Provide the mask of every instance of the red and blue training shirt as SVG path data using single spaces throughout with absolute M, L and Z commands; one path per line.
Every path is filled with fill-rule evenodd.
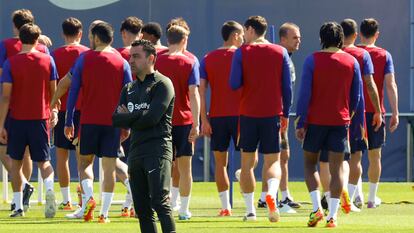
M 12 83 L 12 90 L 10 106 L 10 113 L 12 118 L 18 120 L 42 120 L 49 119 L 50 115 L 50 102 L 51 98 L 50 87 L 50 82 L 58 78 L 56 67 L 53 59 L 50 55 L 36 51 L 27 53 L 18 54 L 6 60 L 3 65 L 2 83 Z
M 231 69 L 232 59 L 235 51 L 234 47 L 229 49 L 217 49 L 207 54 L 201 62 L 200 65 L 200 78 L 208 81 L 211 88 L 211 96 L 209 116 L 212 117 L 239 116 L 239 111 L 241 92 L 240 90 L 236 91 L 232 90 L 229 85 L 229 78 Z
M 375 71 L 373 76 L 377 87 L 379 96 L 381 109 L 382 113 L 385 113 L 384 101 L 384 79 L 385 75 L 390 73 L 394 73 L 394 67 L 392 57 L 390 53 L 384 49 L 379 47 L 373 46 L 359 46 L 358 47 L 362 48 L 369 52 L 372 60 Z M 364 96 L 366 100 L 366 112 L 373 113 L 376 111 L 369 97 L 366 87 L 364 85 Z
M 289 56 L 286 49 L 279 45 L 273 44 L 250 44 L 242 46 L 236 50 L 233 57 L 230 78 L 230 87 L 234 90 L 242 87 L 240 107 L 240 115 L 251 117 L 270 117 L 283 115 L 288 118 L 290 109 L 292 96 L 292 88 L 291 75 L 289 65 Z
M 58 74 L 59 78 L 59 81 L 69 72 L 71 68 L 75 63 L 76 60 L 80 55 L 82 53 L 89 50 L 89 48 L 85 46 L 81 45 L 67 45 L 56 49 L 52 52 L 52 55 L 55 61 Z M 60 98 L 61 102 L 60 112 L 61 111 L 66 111 L 67 96 L 67 92 L 65 95 Z M 79 97 L 77 102 L 76 105 L 76 109 L 79 110 L 80 108 L 81 101 L 81 97 Z
M 112 126 L 112 115 L 118 103 L 121 91 L 124 85 L 132 81 L 131 76 L 131 72 L 129 64 L 116 52 L 112 51 L 96 51 L 90 50 L 81 54 L 76 61 L 72 71 L 72 82 L 67 103 L 66 126 L 73 126 L 73 115 L 75 106 L 80 90 L 82 91 L 81 115 L 80 124 L 86 124 L 103 125 Z
M 21 51 L 22 47 L 22 44 L 19 38 L 9 38 L 0 42 L 0 68 L 2 68 L 4 63 L 6 59 L 17 54 Z M 41 44 L 38 43 L 35 48 L 40 52 L 47 54 L 49 54 L 49 50 L 48 49 L 45 45 Z
M 333 52 L 316 52 L 306 58 L 303 68 L 301 83 L 298 97 L 296 127 L 297 129 L 305 127 L 305 124 L 312 124 L 326 126 L 338 126 L 349 125 L 351 118 L 359 103 L 362 89 L 362 85 L 361 74 L 358 62 L 352 55 L 344 52 Z M 363 124 L 363 121 L 357 124 Z
M 157 59 L 155 66 L 156 70 L 157 70 L 164 75 L 170 78 L 173 84 L 175 93 L 175 98 L 172 123 L 173 126 L 188 125 L 193 123 L 193 118 L 190 105 L 189 90 L 189 86 L 194 85 L 198 86 L 200 82 L 199 73 L 199 63 L 197 58 L 193 59 L 185 55 L 177 55 L 161 54 Z

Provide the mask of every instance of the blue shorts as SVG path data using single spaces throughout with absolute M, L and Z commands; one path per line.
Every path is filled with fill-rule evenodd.
M 64 111 L 59 111 L 58 116 L 58 122 L 56 126 L 54 128 L 54 145 L 59 148 L 70 150 L 74 150 L 76 149 L 72 142 L 67 139 L 64 134 L 65 122 L 65 116 L 66 112 Z M 77 134 L 78 136 L 79 127 L 80 115 L 80 111 L 76 111 L 75 110 L 73 120 L 74 124 L 74 128 L 75 138 Z
M 103 157 L 118 158 L 118 151 L 120 147 L 120 129 L 110 126 L 102 125 L 86 124 L 82 124 L 80 131 L 80 155 L 95 155 L 99 157 Z
M 192 156 L 194 153 L 193 148 L 193 144 L 188 141 L 188 139 L 192 126 L 190 123 L 189 125 L 175 126 L 172 127 L 172 139 L 173 145 L 174 157 L 188 156 Z
M 319 160 L 320 162 L 324 162 L 328 163 L 329 161 L 329 155 L 327 150 L 321 150 L 319 156 Z M 349 161 L 351 155 L 349 154 L 351 153 L 345 153 L 344 158 L 345 161 Z
M 232 138 L 234 144 L 235 150 L 239 150 L 237 145 L 238 139 L 238 126 L 239 116 L 229 116 L 227 117 L 214 117 L 210 118 L 210 122 L 212 130 L 211 141 L 211 150 L 214 151 L 224 152 L 227 151 Z
M 384 121 L 376 133 L 374 130 L 374 126 L 372 126 L 371 121 L 372 123 L 374 113 L 368 113 L 367 111 L 366 116 L 367 127 L 368 141 L 368 148 L 369 150 L 373 149 L 377 149 L 380 148 L 385 145 L 385 135 L 386 137 L 385 129 L 385 125 Z
M 279 116 L 259 118 L 248 117 L 244 116 L 240 116 L 240 139 L 239 146 L 243 151 L 248 153 L 255 152 L 258 147 L 259 153 L 267 154 L 280 152 L 280 120 Z
M 351 153 L 355 153 L 359 151 L 363 151 L 362 152 L 366 151 L 368 147 L 367 148 L 367 144 L 365 140 L 352 140 L 351 139 L 350 144 Z
M 30 147 L 29 148 L 30 154 L 32 161 L 39 162 L 49 161 L 50 159 L 49 133 L 46 120 L 17 120 L 10 118 L 10 127 L 8 133 L 8 139 L 7 152 L 13 160 L 22 160 L 23 158 L 26 146 Z
M 349 145 L 348 132 L 348 126 L 325 126 L 309 124 L 306 133 L 304 141 L 302 146 L 304 150 L 310 152 L 314 153 L 318 153 L 322 150 L 331 151 L 341 153 L 350 153 Z

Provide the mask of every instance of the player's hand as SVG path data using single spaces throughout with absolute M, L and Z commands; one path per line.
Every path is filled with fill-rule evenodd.
M 8 135 L 6 129 L 4 128 L 0 128 L 0 142 L 3 144 L 7 144 L 8 139 Z
M 129 112 L 128 108 L 124 105 L 121 105 L 117 107 L 117 113 L 129 113 Z
M 383 121 L 382 116 L 382 114 L 380 113 L 374 113 L 372 122 L 372 126 L 376 127 L 374 129 L 375 132 L 377 132 L 381 126 Z
M 121 143 L 125 141 L 130 135 L 130 130 L 128 129 L 121 129 L 121 132 L 120 137 Z
M 283 117 L 283 115 L 280 119 L 281 126 L 280 131 L 281 129 L 281 133 L 285 133 L 287 131 L 289 123 L 289 118 Z
M 38 39 L 38 42 L 48 47 L 51 47 L 52 45 L 52 41 L 48 36 L 44 35 L 40 35 Z
M 398 114 L 392 114 L 392 115 L 389 122 L 389 129 L 391 133 L 395 131 L 397 128 L 399 124 L 399 118 Z
M 210 137 L 212 133 L 212 129 L 209 121 L 208 120 L 204 120 L 203 122 L 202 120 L 201 129 L 201 135 L 207 136 Z
M 57 125 L 58 121 L 58 111 L 56 110 L 52 110 L 51 113 L 49 120 L 49 124 L 50 128 L 54 128 Z
M 199 128 L 200 127 L 196 126 L 193 125 L 190 132 L 188 139 L 189 142 L 191 143 L 195 142 L 197 138 L 199 135 Z
M 300 129 L 296 129 L 296 137 L 299 141 L 303 141 L 305 137 L 306 131 L 304 128 L 298 128 Z
M 71 126 L 65 126 L 64 131 L 64 133 L 66 137 L 68 140 L 72 140 L 74 137 L 74 129 L 73 125 Z

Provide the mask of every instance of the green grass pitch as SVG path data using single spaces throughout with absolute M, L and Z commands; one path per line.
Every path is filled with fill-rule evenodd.
M 194 217 L 188 221 L 178 221 L 175 213 L 177 232 L 182 233 L 228 233 L 235 232 L 240 233 L 291 232 L 299 233 L 304 232 L 323 232 L 327 231 L 352 233 L 357 232 L 369 233 L 384 232 L 414 232 L 414 196 L 413 183 L 381 183 L 379 189 L 379 195 L 384 203 L 377 209 L 365 209 L 360 213 L 352 213 L 346 216 L 340 212 L 337 229 L 324 229 L 324 223 L 319 225 L 316 229 L 306 227 L 307 218 L 312 207 L 304 182 L 290 182 L 290 190 L 296 200 L 304 204 L 297 214 L 282 214 L 280 222 L 271 224 L 267 219 L 265 209 L 257 209 L 258 220 L 254 222 L 243 222 L 242 217 L 245 210 L 243 200 L 239 192 L 239 185 L 235 183 L 233 216 L 222 218 L 216 217 L 220 206 L 217 191 L 214 183 L 199 183 L 193 184 L 193 192 L 191 200 L 190 209 Z M 95 232 L 99 233 L 114 232 L 139 232 L 138 220 L 134 218 L 119 218 L 121 205 L 112 205 L 110 213 L 111 224 L 99 224 L 95 221 L 86 224 L 80 220 L 70 220 L 63 218 L 67 211 L 58 211 L 55 219 L 44 219 L 43 207 L 33 202 L 29 211 L 24 218 L 13 219 L 8 217 L 10 205 L 3 202 L 0 206 L 0 232 L 27 233 L 50 233 L 54 232 L 65 233 L 72 233 Z M 115 199 L 122 200 L 126 189 L 117 183 Z M 259 196 L 261 186 L 259 182 L 256 188 L 256 201 Z M 59 189 L 56 184 L 57 200 L 61 200 Z M 37 195 L 36 191 L 31 200 L 36 200 Z M 367 186 L 364 186 L 365 195 L 367 195 Z M 96 217 L 100 209 L 99 205 L 95 214 Z M 95 183 L 95 191 L 100 189 Z M 70 190 L 76 190 L 74 184 Z M 74 193 L 72 197 L 76 201 Z

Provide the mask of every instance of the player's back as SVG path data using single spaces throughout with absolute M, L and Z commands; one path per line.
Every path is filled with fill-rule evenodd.
M 388 52 L 384 49 L 379 47 L 373 46 L 357 46 L 364 49 L 369 52 L 369 53 L 371 57 L 375 72 L 373 75 L 376 86 L 377 86 L 380 102 L 382 112 L 385 113 L 385 108 L 383 103 L 384 93 L 384 75 L 386 74 L 387 70 L 387 60 L 388 60 L 390 56 Z M 375 107 L 374 109 L 372 102 L 368 99 L 366 105 L 366 112 L 375 112 Z M 365 89 L 363 93 L 367 93 Z
M 81 124 L 112 125 L 111 117 L 117 105 L 124 82 L 125 69 L 129 69 L 129 65 L 128 68 L 126 62 L 118 53 L 103 51 L 94 51 L 90 50 L 83 53 L 78 59 L 77 64 L 81 63 L 79 70 L 81 70 L 82 101 L 81 106 Z
M 313 63 L 312 94 L 310 102 L 307 122 L 312 124 L 333 126 L 338 125 L 344 125 L 349 124 L 350 118 L 349 104 L 351 88 L 355 73 L 355 67 L 356 59 L 350 54 L 343 52 L 329 53 L 331 52 L 317 52 L 306 59 L 306 64 Z
M 56 66 L 59 78 L 59 81 L 69 72 L 71 68 L 74 64 L 76 60 L 80 55 L 82 53 L 89 50 L 89 48 L 85 46 L 81 45 L 67 45 L 58 48 L 53 51 L 52 55 L 55 61 Z M 65 112 L 66 108 L 67 92 L 65 95 L 61 97 L 61 105 L 60 110 Z M 77 104 L 77 109 L 81 108 L 80 107 L 80 99 Z
M 173 84 L 175 93 L 175 98 L 173 118 L 173 125 L 183 125 L 192 124 L 192 117 L 190 105 L 189 94 L 189 85 L 192 84 L 190 79 L 193 68 L 195 62 L 188 57 L 184 55 L 174 55 L 164 54 L 159 56 L 157 60 L 154 68 L 164 75 L 170 78 Z
M 50 82 L 57 75 L 53 73 L 52 65 L 53 66 L 53 58 L 49 55 L 39 52 L 32 52 L 28 53 L 18 54 L 6 60 L 10 66 L 10 72 L 12 79 L 12 93 L 10 107 L 11 115 L 14 119 L 23 120 L 31 120 L 48 119 L 50 114 L 49 110 L 50 94 Z
M 17 54 L 21 51 L 22 47 L 22 45 L 21 41 L 17 38 L 9 38 L 2 41 L 6 50 L 7 58 L 8 58 Z M 45 45 L 38 43 L 35 48 L 40 52 L 44 53 L 49 54 L 49 51 Z
M 211 52 L 206 55 L 203 62 L 201 70 L 205 71 L 202 78 L 207 78 L 211 88 L 211 98 L 209 116 L 211 117 L 234 116 L 239 116 L 239 110 L 241 90 L 235 91 L 230 88 L 229 81 L 229 76 L 230 76 L 232 60 L 235 50 L 230 48 L 231 49 L 218 49 Z
M 240 49 L 242 60 L 243 86 L 241 97 L 240 114 L 242 115 L 254 117 L 269 117 L 278 115 L 282 115 L 283 111 L 282 102 L 282 82 L 283 62 L 284 56 L 288 56 L 286 51 L 286 55 L 284 55 L 284 50 L 281 46 L 273 44 L 254 44 L 250 45 L 243 45 Z

